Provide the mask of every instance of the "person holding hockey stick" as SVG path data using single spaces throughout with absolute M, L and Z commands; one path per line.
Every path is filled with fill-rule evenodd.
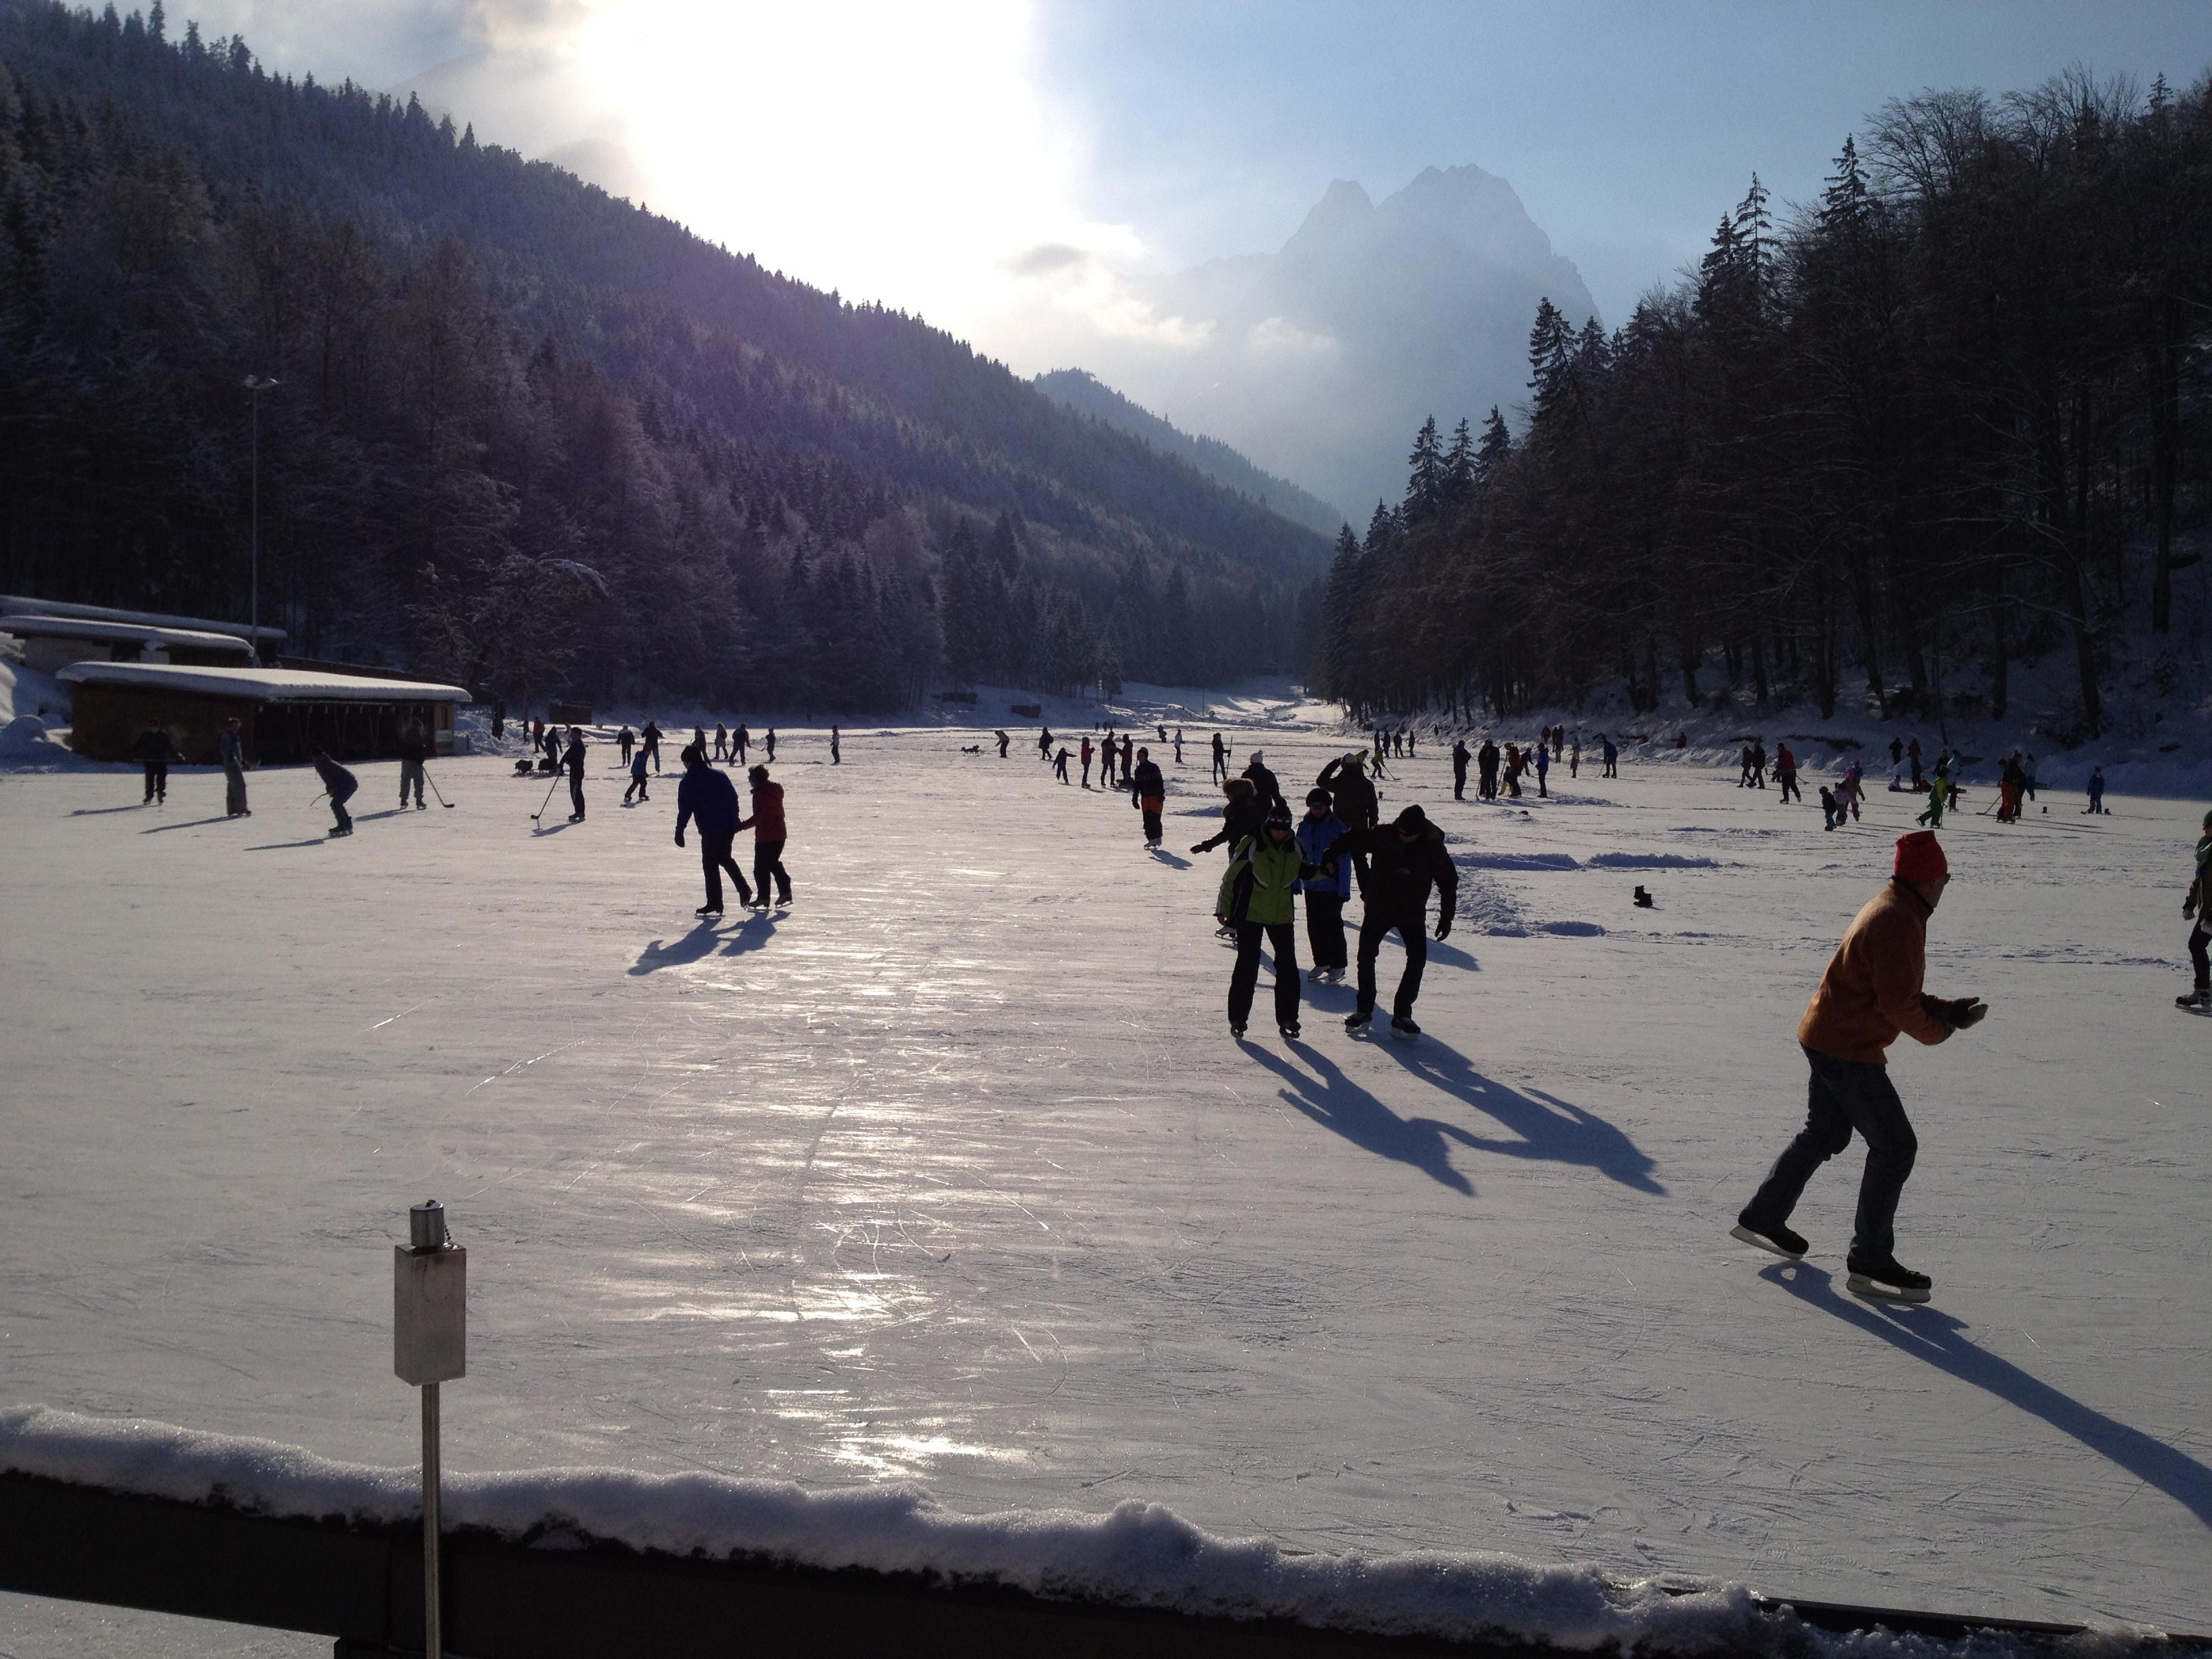
M 1923 991 L 1926 926 L 1949 882 L 1947 857 L 1933 830 L 1917 830 L 1897 841 L 1893 879 L 1854 918 L 1799 1024 L 1797 1037 L 1810 1066 L 1807 1124 L 1778 1158 L 1731 1231 L 1733 1237 L 1793 1260 L 1803 1256 L 1808 1243 L 1786 1224 L 1805 1186 L 1820 1164 L 1846 1148 L 1855 1128 L 1869 1145 L 1847 1264 L 1849 1288 L 1863 1297 L 1924 1303 L 1931 1287 L 1930 1276 L 1900 1266 L 1893 1253 L 1893 1222 L 1899 1200 L 1917 1155 L 1917 1139 L 1887 1070 L 1885 1052 L 1901 1033 L 1930 1046 L 1980 1022 L 1988 1008 L 1976 997 L 1939 1000 Z
M 335 824 L 328 833 L 332 837 L 349 836 L 353 831 L 352 819 L 346 809 L 346 803 L 358 790 L 358 780 L 351 771 L 335 762 L 324 749 L 318 747 L 311 752 L 311 763 L 322 781 L 334 813 Z
M 1356 1007 L 1346 1021 L 1346 1030 L 1355 1034 L 1368 1028 L 1376 1000 L 1376 957 L 1384 937 L 1396 930 L 1404 945 L 1407 961 L 1394 1000 L 1393 1034 L 1408 1039 L 1420 1035 L 1413 1016 L 1426 962 L 1425 911 L 1431 887 L 1441 895 L 1436 939 L 1447 939 L 1454 921 L 1458 883 L 1456 869 L 1444 845 L 1443 832 L 1431 824 L 1418 804 L 1407 805 L 1390 825 L 1346 832 L 1332 842 L 1321 862 L 1324 867 L 1346 853 L 1352 854 L 1364 905 L 1358 939 Z
M 569 728 L 569 743 L 563 763 L 568 773 L 573 811 L 568 822 L 582 822 L 586 816 L 584 779 L 586 747 L 580 726 L 572 725 Z
M 687 747 L 680 757 L 685 771 L 678 787 L 675 845 L 684 848 L 686 823 L 696 822 L 705 886 L 705 902 L 694 913 L 702 918 L 723 915 L 722 872 L 726 872 L 736 886 L 742 907 L 752 906 L 752 891 L 731 856 L 740 815 L 735 789 L 727 775 L 711 765 L 707 756 L 696 747 Z M 635 777 L 641 788 L 643 782 L 642 754 Z
M 1217 909 L 1233 931 L 1237 949 L 1226 1010 L 1232 1036 L 1243 1039 L 1255 992 L 1263 941 L 1273 951 L 1275 1015 L 1279 1033 L 1288 1041 L 1298 1039 L 1301 999 L 1296 948 L 1295 894 L 1301 878 L 1322 874 L 1322 866 L 1305 862 L 1287 806 L 1278 804 L 1269 811 L 1259 832 L 1245 836 L 1236 845 L 1217 900 Z
M 2185 920 L 2194 915 L 2195 922 L 2186 945 L 2194 972 L 2193 989 L 2177 1000 L 2177 1006 L 2200 1011 L 2212 1011 L 2212 811 L 2207 811 L 2202 823 L 2202 835 L 2195 848 L 2195 876 L 2185 897 L 2182 912 Z

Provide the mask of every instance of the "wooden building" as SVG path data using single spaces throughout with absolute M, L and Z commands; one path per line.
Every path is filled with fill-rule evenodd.
M 186 763 L 210 763 L 219 760 L 218 738 L 229 718 L 239 718 L 246 753 L 256 764 L 297 763 L 319 746 L 343 761 L 396 757 L 401 729 L 419 722 L 438 755 L 453 752 L 453 710 L 471 695 L 459 686 L 289 670 L 84 661 L 67 665 L 58 676 L 72 691 L 71 747 L 78 753 L 102 761 L 125 761 L 149 722 L 166 729 Z

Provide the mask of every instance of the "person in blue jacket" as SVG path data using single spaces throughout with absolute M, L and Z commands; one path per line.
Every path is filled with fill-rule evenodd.
M 1348 834 L 1348 827 L 1334 815 L 1332 793 L 1325 788 L 1315 787 L 1306 795 L 1306 813 L 1297 827 L 1297 839 L 1305 861 L 1324 869 L 1323 876 L 1297 882 L 1297 890 L 1304 895 L 1309 944 L 1314 965 L 1309 976 L 1315 981 L 1340 980 L 1349 962 L 1342 921 L 1342 908 L 1351 891 L 1350 857 L 1344 852 L 1329 858 L 1328 850 L 1337 839 Z
M 639 747 L 628 761 L 631 781 L 623 796 L 623 805 L 629 805 L 634 796 L 640 802 L 650 801 L 647 791 L 647 750 Z
M 317 748 L 311 753 L 311 763 L 325 786 L 336 820 L 334 826 L 328 833 L 333 837 L 352 834 L 353 824 L 345 804 L 358 789 L 358 780 L 349 770 L 335 762 L 324 749 Z
M 696 821 L 705 887 L 705 902 L 694 913 L 700 916 L 720 916 L 724 909 L 721 875 L 726 871 L 736 885 L 743 907 L 752 904 L 751 890 L 731 856 L 740 815 L 736 793 L 727 775 L 710 765 L 702 749 L 688 745 L 680 756 L 685 770 L 678 787 L 675 845 L 684 848 L 685 824 Z

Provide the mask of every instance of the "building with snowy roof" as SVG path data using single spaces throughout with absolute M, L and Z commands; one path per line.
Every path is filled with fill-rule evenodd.
M 260 764 L 302 763 L 319 746 L 341 760 L 395 758 L 404 727 L 418 724 L 438 755 L 454 752 L 453 713 L 471 695 L 462 687 L 410 680 L 285 669 L 81 661 L 66 665 L 57 677 L 72 690 L 71 747 L 96 760 L 128 760 L 133 744 L 150 723 L 167 730 L 185 762 L 208 763 L 218 760 L 218 738 L 230 718 L 239 719 L 246 753 Z
M 21 617 L 50 620 L 92 622 L 219 635 L 258 644 L 265 655 L 280 649 L 287 635 L 283 629 L 172 614 L 142 611 L 0 593 L 0 617 Z M 106 656 L 105 650 L 94 650 L 86 654 L 96 658 Z
M 252 662 L 252 647 L 245 638 L 234 634 L 143 623 L 127 623 L 38 614 L 0 614 L 0 634 L 13 635 L 21 642 L 21 659 L 27 667 L 52 674 L 71 664 L 87 660 L 164 663 L 200 666 L 247 666 Z

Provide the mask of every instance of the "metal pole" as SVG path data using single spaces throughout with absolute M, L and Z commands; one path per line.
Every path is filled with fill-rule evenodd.
M 249 380 L 252 438 L 250 537 L 250 632 L 251 661 L 259 664 L 259 643 L 258 629 L 258 391 Z
M 428 1659 L 441 1659 L 441 1634 L 440 1573 L 441 1532 L 440 1504 L 441 1474 L 440 1455 L 440 1384 L 434 1382 L 421 1386 L 422 1413 L 425 1625 L 425 1653 Z

